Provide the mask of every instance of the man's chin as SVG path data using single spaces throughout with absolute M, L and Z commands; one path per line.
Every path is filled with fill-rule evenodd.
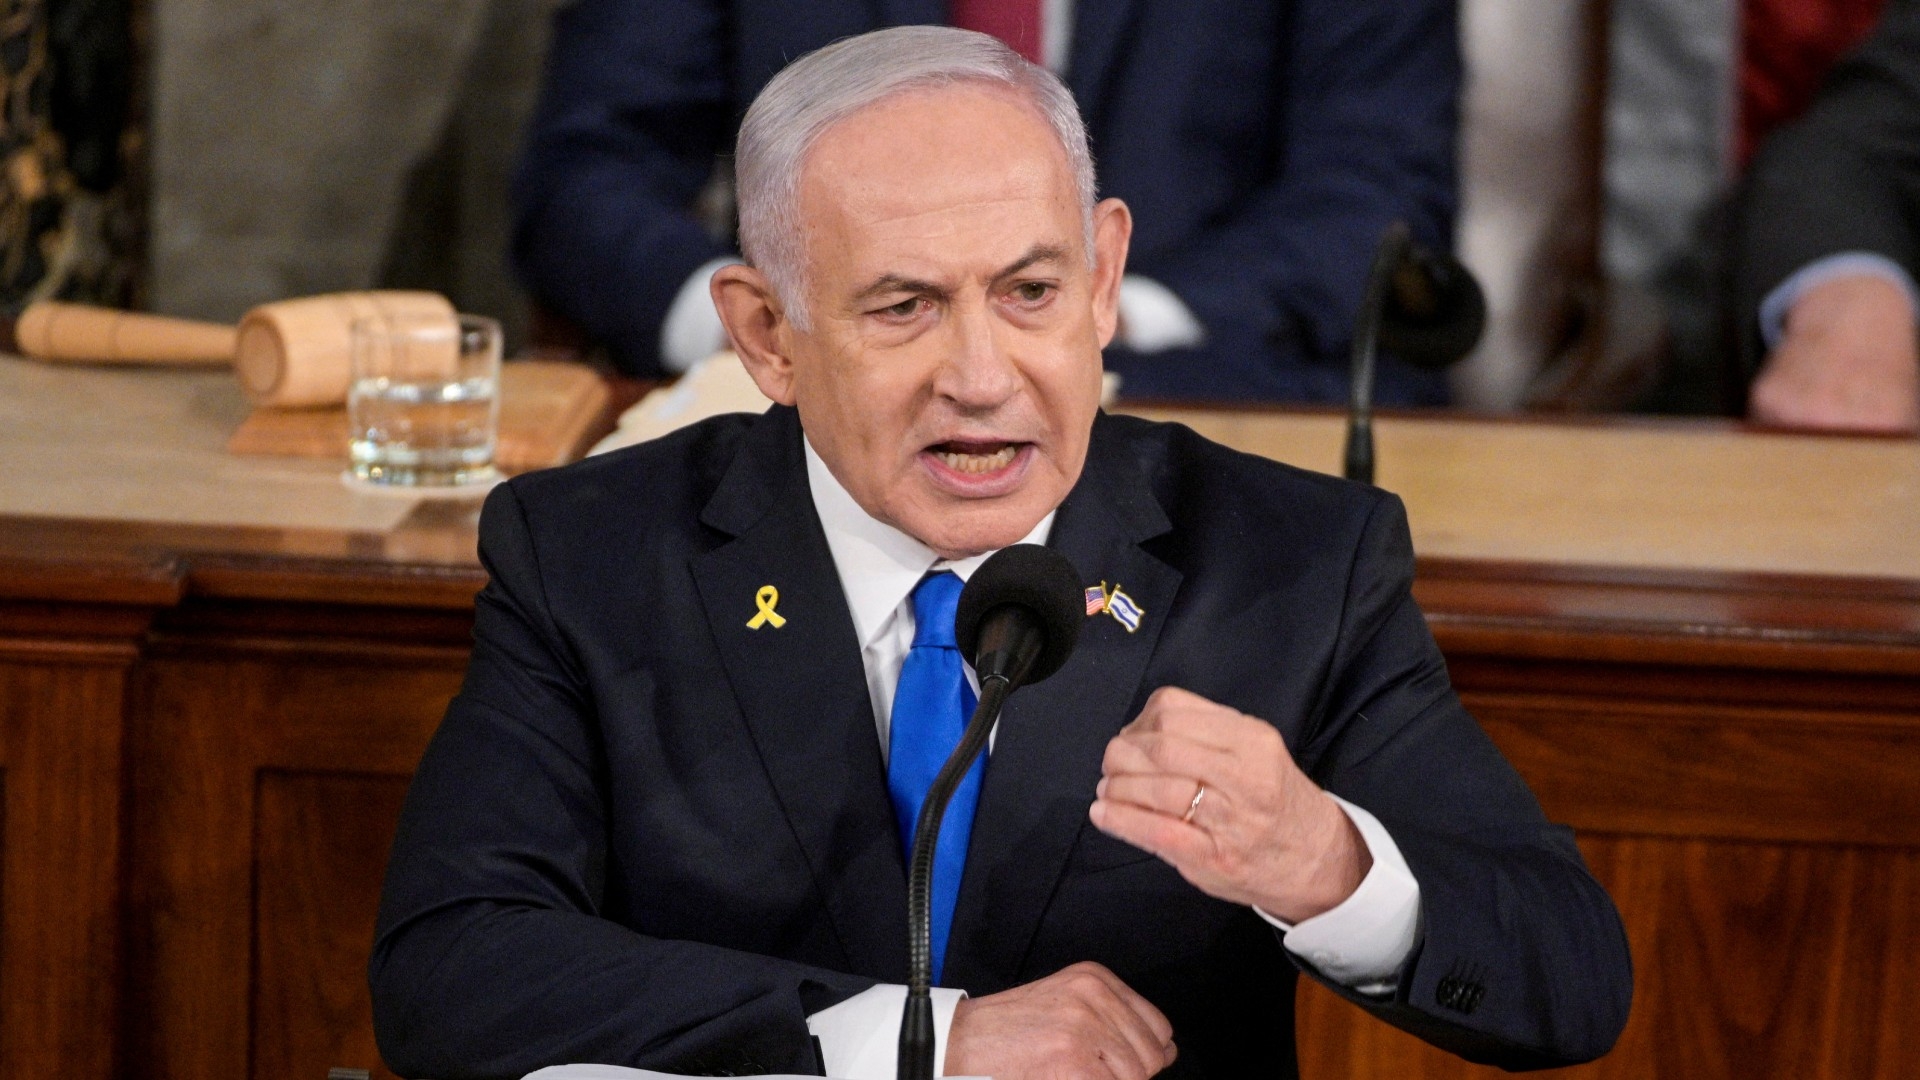
M 1009 505 L 999 506 L 968 504 L 922 515 L 902 525 L 902 529 L 947 559 L 967 558 L 1019 543 L 1028 536 L 1052 507 L 1012 504 L 1009 498 Z M 1031 500 L 1019 500 L 1021 504 L 1031 503 Z

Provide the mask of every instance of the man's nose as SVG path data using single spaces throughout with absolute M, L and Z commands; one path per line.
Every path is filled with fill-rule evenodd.
M 943 364 L 936 390 L 965 408 L 986 409 L 1003 404 L 1017 392 L 1021 377 L 1012 350 L 1014 336 L 1008 327 L 1000 325 L 986 305 L 971 306 L 957 311 L 954 323 L 955 331 L 947 362 Z

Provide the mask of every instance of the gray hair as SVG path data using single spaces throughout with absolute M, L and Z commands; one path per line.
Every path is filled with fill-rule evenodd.
M 1070 91 L 1049 71 L 1031 63 L 990 35 L 948 27 L 915 25 L 885 29 L 845 39 L 805 55 L 776 74 L 746 111 L 737 139 L 735 164 L 740 246 L 747 261 L 766 275 L 796 327 L 808 329 L 803 273 L 804 263 L 798 208 L 800 174 L 807 154 L 829 127 L 898 93 L 972 82 L 1008 87 L 1031 105 L 1052 128 L 1066 155 L 1083 209 L 1084 244 L 1089 262 L 1093 260 L 1092 227 L 1095 179 L 1085 126 Z

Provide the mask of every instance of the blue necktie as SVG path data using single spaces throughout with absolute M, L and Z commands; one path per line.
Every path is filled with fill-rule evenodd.
M 954 615 L 963 582 L 950 571 L 925 577 L 912 593 L 916 625 L 914 642 L 901 670 L 890 719 L 888 783 L 906 859 L 910 863 L 917 820 L 935 776 L 959 742 L 977 699 L 968 683 L 954 634 Z M 985 754 L 976 759 L 949 802 L 939 834 L 933 867 L 930 913 L 934 981 L 939 981 L 985 765 Z

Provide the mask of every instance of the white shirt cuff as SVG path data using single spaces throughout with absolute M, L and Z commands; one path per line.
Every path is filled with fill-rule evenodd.
M 1920 315 L 1920 287 L 1900 264 L 1885 256 L 1873 252 L 1851 251 L 1824 257 L 1803 266 L 1767 294 L 1760 306 L 1759 317 L 1763 340 L 1767 350 L 1772 350 L 1784 335 L 1786 319 L 1795 303 L 1806 293 L 1821 285 L 1842 277 L 1864 275 L 1884 278 L 1902 288 L 1908 298 L 1910 309 Z
M 1284 932 L 1283 944 L 1289 951 L 1305 959 L 1327 977 L 1362 994 L 1383 995 L 1395 991 L 1400 970 L 1417 943 L 1420 908 L 1420 889 L 1395 841 L 1371 812 L 1328 793 L 1356 826 L 1372 858 L 1372 868 L 1352 895 L 1334 908 L 1292 926 L 1255 906 L 1255 913 Z
M 662 323 L 660 349 L 663 366 L 671 373 L 682 374 L 694 364 L 728 347 L 728 335 L 711 298 L 710 285 L 713 274 L 722 267 L 740 262 L 735 256 L 712 259 L 698 268 L 690 275 L 676 294 Z
M 1199 346 L 1205 339 L 1205 330 L 1184 302 L 1171 290 L 1157 281 L 1139 275 L 1124 275 L 1120 286 L 1118 305 L 1124 331 L 1120 344 L 1139 352 L 1148 353 Z
M 897 984 L 880 984 L 806 1018 L 809 1030 L 820 1043 L 826 1076 L 848 1080 L 896 1080 L 899 1038 L 907 988 Z M 930 990 L 935 1032 L 935 1076 L 943 1076 L 948 1039 L 957 1004 L 967 996 L 963 990 L 935 987 Z

